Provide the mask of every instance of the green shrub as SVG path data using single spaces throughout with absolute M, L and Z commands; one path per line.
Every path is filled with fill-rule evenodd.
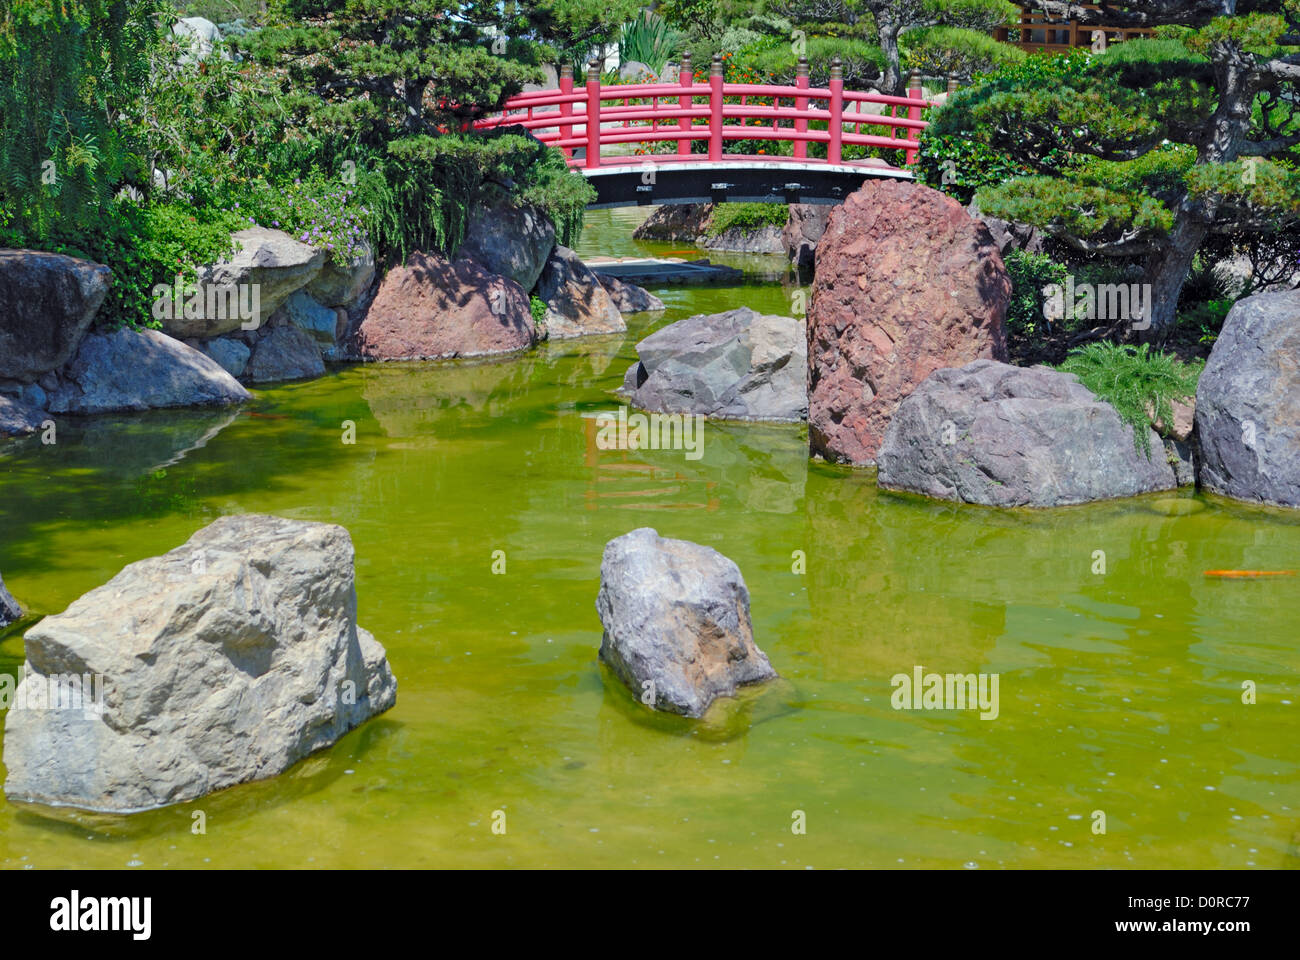
M 733 228 L 745 230 L 757 230 L 767 226 L 784 227 L 789 217 L 788 207 L 783 204 L 755 203 L 725 203 L 717 205 L 714 209 L 708 232 L 709 237 L 716 237 Z
M 1051 284 L 1064 284 L 1069 268 L 1064 264 L 1055 261 L 1045 254 L 1036 254 L 1021 250 L 1013 250 L 1003 259 L 1012 283 L 1012 294 L 1007 308 L 1006 325 L 1009 337 L 1031 337 L 1040 331 L 1044 322 L 1043 301 L 1043 288 Z
M 675 56 L 684 36 L 661 17 L 648 9 L 644 9 L 638 17 L 623 25 L 619 41 L 620 62 L 636 61 L 643 63 L 659 76 L 667 62 Z
M 246 201 L 233 204 L 235 211 L 246 219 L 245 226 L 252 224 L 283 230 L 302 242 L 325 250 L 330 258 L 340 264 L 348 263 L 367 238 L 365 219 L 368 212 L 357 200 L 354 189 L 344 183 L 330 182 L 316 171 L 304 181 L 298 179 L 286 187 L 276 188 L 261 180 L 245 193 Z
M 1170 425 L 1173 421 L 1172 401 L 1185 401 L 1193 396 L 1204 362 L 1185 364 L 1171 354 L 1150 351 L 1149 343 L 1136 346 L 1099 341 L 1074 350 L 1057 369 L 1075 374 L 1084 386 L 1114 407 L 1123 421 L 1132 426 L 1135 446 L 1150 458 L 1149 431 L 1157 420 Z
M 547 307 L 546 302 L 534 295 L 530 295 L 530 313 L 535 325 L 539 331 L 543 330 L 546 326 Z

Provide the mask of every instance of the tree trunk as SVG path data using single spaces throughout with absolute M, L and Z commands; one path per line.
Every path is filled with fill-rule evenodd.
M 881 85 L 882 94 L 895 96 L 906 96 L 905 82 L 901 72 L 899 44 L 898 43 L 899 27 L 889 18 L 879 17 L 878 22 L 878 37 L 880 46 L 885 58 L 885 72 Z
M 1198 249 L 1208 234 L 1208 226 L 1183 213 L 1179 217 L 1170 235 L 1168 245 L 1148 258 L 1144 272 L 1151 287 L 1151 314 L 1148 327 L 1133 326 L 1140 341 L 1162 345 L 1173 332 L 1179 297 Z

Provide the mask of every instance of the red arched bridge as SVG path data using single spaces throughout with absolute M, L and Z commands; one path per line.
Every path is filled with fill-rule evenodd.
M 827 88 L 810 88 L 806 59 L 800 59 L 795 85 L 725 83 L 721 59 L 715 56 L 707 82 L 695 79 L 688 56 L 683 58 L 677 82 L 602 86 L 596 62 L 588 67 L 585 87 L 575 88 L 571 67 L 561 69 L 558 88 L 524 93 L 507 100 L 502 113 L 475 122 L 476 130 L 518 125 L 564 153 L 571 167 L 581 171 L 598 191 L 594 207 L 696 202 L 838 203 L 870 177 L 912 178 L 912 174 L 881 159 L 844 159 L 845 147 L 883 148 L 910 165 L 917 156 L 922 110 L 934 104 L 924 99 L 915 73 L 906 97 L 845 90 L 838 60 L 834 61 Z M 789 156 L 767 153 L 765 144 L 792 143 Z M 727 141 L 745 141 L 747 153 L 724 153 Z M 676 152 L 658 152 L 674 142 Z

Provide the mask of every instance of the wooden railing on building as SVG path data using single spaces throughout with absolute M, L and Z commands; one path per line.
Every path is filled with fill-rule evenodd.
M 995 30 L 994 34 L 996 39 L 1019 47 L 1029 52 L 1046 51 L 1066 52 L 1078 48 L 1093 49 L 1099 38 L 1104 38 L 1105 45 L 1152 35 L 1152 30 L 1145 28 L 1123 28 L 1099 24 L 1082 24 L 1077 21 L 1053 19 L 1041 11 L 1022 6 L 1019 24 Z M 1084 4 L 1087 9 L 1100 10 L 1099 6 Z

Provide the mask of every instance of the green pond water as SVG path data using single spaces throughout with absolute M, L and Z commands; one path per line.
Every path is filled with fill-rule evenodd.
M 137 817 L 49 819 L 0 801 L 0 864 L 6 867 L 355 867 L 1294 867 L 1300 821 L 1299 580 L 1207 580 L 1207 568 L 1300 569 L 1300 516 L 1182 493 L 1047 512 L 1000 512 L 879 493 L 872 474 L 808 462 L 803 427 L 708 423 L 701 460 L 676 451 L 599 451 L 590 415 L 605 409 L 646 332 L 691 313 L 744 305 L 786 312 L 792 287 L 761 279 L 735 288 L 664 288 L 665 316 L 631 318 L 627 337 L 556 344 L 501 363 L 346 367 L 320 380 L 262 390 L 245 411 L 150 413 L 65 424 L 54 447 L 30 440 L 0 448 L 0 572 L 34 614 L 53 614 L 130 562 L 171 549 L 222 513 L 262 512 L 345 525 L 355 542 L 360 620 L 386 647 L 399 684 L 397 707 L 282 776 Z M 785 680 L 694 722 L 650 713 L 601 671 L 595 598 L 604 543 L 640 525 L 713 546 L 737 562 L 750 588 L 755 639 Z M 999 712 L 892 709 L 890 678 L 920 665 L 928 672 L 998 674 Z M 593 214 L 580 253 L 667 252 L 629 241 L 637 211 Z M 0 670 L 16 673 L 23 655 L 21 628 L 0 635 Z M 357 443 L 341 444 L 343 420 L 356 422 Z M 1242 703 L 1243 680 L 1256 684 L 1256 704 Z M 505 551 L 506 573 L 491 572 L 496 550 Z M 1093 833 L 1094 811 L 1104 811 L 1106 834 Z M 493 834 L 494 811 L 504 812 L 506 833 Z M 202 809 L 207 833 L 190 829 Z M 807 833 L 791 832 L 799 810 Z

